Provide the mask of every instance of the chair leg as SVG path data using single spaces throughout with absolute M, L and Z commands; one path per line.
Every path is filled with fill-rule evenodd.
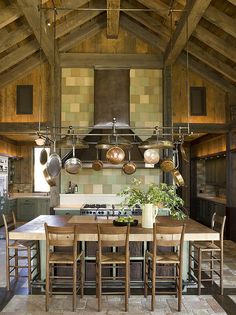
M 152 291 L 151 306 L 151 311 L 154 311 L 155 299 L 155 289 L 156 283 L 155 285 L 156 281 L 156 261 L 155 263 L 152 259 Z
M 84 252 L 81 256 L 80 263 L 80 297 L 83 298 L 84 294 Z
M 73 267 L 73 313 L 76 309 L 76 300 L 77 294 L 76 296 L 77 291 L 76 293 L 77 289 L 76 291 L 77 285 L 77 262 L 78 261 L 74 262 Z
M 188 280 L 191 281 L 191 274 L 192 260 L 191 256 L 192 254 L 192 246 L 190 241 L 189 244 L 189 258 L 188 273 Z
M 146 299 L 148 292 L 148 260 L 146 256 L 145 258 L 145 273 L 144 278 L 145 276 L 144 281 L 144 296 Z
M 8 292 L 10 289 L 10 263 L 9 261 L 10 251 L 8 247 L 6 247 L 6 285 Z
M 220 252 L 220 294 L 223 295 L 223 276 L 224 278 L 223 269 L 223 247 Z
M 178 273 L 178 309 L 179 313 L 181 311 L 182 303 L 182 267 L 180 263 Z
M 40 245 L 38 240 L 36 243 L 37 259 L 37 269 L 38 277 L 41 278 L 41 267 L 40 252 Z
M 29 246 L 27 249 L 28 268 L 28 290 L 30 294 L 32 294 L 31 285 L 31 249 Z
M 202 294 L 201 293 L 201 282 L 202 266 L 202 251 L 200 250 L 198 250 L 198 295 Z
M 102 281 L 101 277 L 102 273 L 102 268 L 100 263 L 98 263 L 98 282 L 97 286 L 98 284 L 98 289 L 97 293 L 98 297 L 98 310 L 100 313 L 101 309 L 101 299 L 102 289 L 102 285 L 101 281 Z
M 46 264 L 46 285 L 45 300 L 45 308 L 46 312 L 48 311 L 49 297 L 50 280 L 50 267 L 48 261 Z
M 128 306 L 129 290 L 129 266 L 130 265 L 126 264 L 125 269 L 125 312 L 129 311 L 128 310 Z
M 18 269 L 19 271 L 18 266 L 18 260 L 19 262 L 18 257 L 18 249 L 13 250 L 15 251 L 15 277 L 18 281 L 18 274 L 19 276 Z
M 211 250 L 210 257 L 210 267 L 211 271 L 210 272 L 211 278 L 211 282 L 213 286 L 213 274 L 214 264 L 213 257 L 213 253 Z

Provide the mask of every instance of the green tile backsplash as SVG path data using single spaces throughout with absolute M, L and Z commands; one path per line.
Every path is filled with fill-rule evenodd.
M 62 104 L 61 123 L 64 128 L 70 125 L 85 127 L 95 124 L 93 119 L 94 111 L 94 73 L 93 69 L 64 68 L 62 71 Z M 162 126 L 162 71 L 158 70 L 144 69 L 132 69 L 130 72 L 130 125 L 137 128 L 144 127 L 154 127 L 157 125 Z M 119 192 L 124 186 L 130 184 L 133 177 L 139 178 L 145 184 L 154 182 L 159 183 L 162 177 L 162 172 L 157 169 L 137 169 L 134 175 L 125 175 L 121 169 L 104 169 L 98 172 L 91 169 L 82 169 L 78 175 L 70 175 L 63 170 L 61 173 L 61 193 L 67 191 L 69 180 L 74 184 L 78 184 L 79 192 L 87 194 L 96 193 L 102 193 L 107 194 Z M 89 131 L 85 129 L 85 134 Z

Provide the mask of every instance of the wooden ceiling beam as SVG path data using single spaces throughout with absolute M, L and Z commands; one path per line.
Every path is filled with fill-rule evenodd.
M 213 69 L 222 74 L 226 77 L 234 82 L 236 82 L 236 73 L 235 69 L 223 62 L 221 60 L 206 52 L 204 49 L 190 41 L 188 45 L 190 54 L 194 55 L 197 59 L 201 60 L 201 61 L 209 66 Z
M 229 2 L 235 6 L 236 6 L 236 0 L 228 0 Z
M 106 21 L 105 16 L 100 15 L 97 19 L 87 23 L 86 24 L 82 26 L 77 28 L 68 34 L 62 37 L 64 38 L 60 39 L 59 39 L 58 43 L 59 49 L 60 52 L 64 52 L 70 49 L 70 48 L 86 39 L 88 39 L 94 36 L 103 30 L 106 26 Z
M 214 70 L 205 64 L 202 63 L 197 60 L 189 55 L 189 69 L 196 73 L 210 82 L 224 91 L 227 92 L 231 93 L 236 96 L 236 86 L 228 81 L 229 80 L 226 80 Z M 177 62 L 179 62 L 186 67 L 186 52 L 182 52 L 178 59 L 177 58 Z
M 62 23 L 57 26 L 56 33 L 56 38 L 59 38 L 63 36 L 80 26 L 96 17 L 104 11 L 98 10 L 94 10 L 90 11 L 80 11 L 75 15 L 72 16 L 65 21 L 67 22 Z M 89 7 L 89 8 L 93 9 L 100 8 L 104 8 L 104 1 L 97 0 L 93 0 L 95 1 L 92 1 Z
M 164 52 L 166 46 L 166 42 L 159 38 L 158 35 L 148 30 L 143 26 L 131 19 L 126 15 L 122 14 L 120 19 L 120 23 L 123 29 L 124 29 L 150 45 L 155 48 L 161 51 L 162 52 Z
M 157 0 L 137 0 L 137 1 L 153 11 L 165 19 L 169 20 L 170 19 L 169 14 L 169 6 L 162 2 L 163 1 Z
M 61 64 L 60 62 L 61 67 L 66 67 L 64 68 L 73 67 L 83 67 L 87 68 L 102 67 L 109 67 L 114 68 L 118 67 L 133 68 L 140 68 L 144 69 L 146 68 L 163 69 L 163 61 L 158 55 L 152 54 L 108 54 L 86 53 L 61 53 L 60 56 Z
M 21 61 L 28 57 L 34 53 L 39 49 L 39 46 L 36 40 L 33 40 L 23 45 L 0 59 L 0 73 L 15 65 Z
M 125 11 L 125 14 L 130 17 L 147 27 L 152 31 L 159 34 L 161 37 L 167 40 L 169 39 L 170 33 L 170 32 L 167 27 L 160 22 L 156 19 L 151 16 L 147 13 L 143 12 Z M 129 9 L 127 8 L 135 9 L 136 7 L 132 5 L 128 2 L 126 1 L 122 1 L 122 8 Z
M 61 10 L 58 8 L 56 16 L 55 15 L 56 20 L 58 20 L 67 15 L 74 9 L 75 10 L 89 3 L 89 0 L 61 0 L 60 8 L 63 8 L 63 10 Z M 48 22 L 53 23 L 54 21 L 54 10 L 52 9 L 45 10 L 45 13 L 47 21 Z M 64 9 L 67 8 L 68 8 L 68 10 Z
M 186 11 L 183 12 L 174 32 L 167 46 L 164 56 L 165 65 L 169 65 L 174 63 L 178 56 L 185 47 L 188 40 L 195 29 L 204 13 L 210 4 L 211 0 L 189 0 L 185 8 Z
M 0 36 L 0 53 L 6 50 L 15 45 L 26 38 L 30 36 L 32 33 L 31 29 L 28 26 L 24 25 L 20 27 L 19 26 L 16 30 L 9 32 L 7 32 L 5 36 Z
M 44 53 L 48 60 L 51 65 L 58 64 L 59 60 L 59 56 L 57 46 L 54 40 L 54 35 L 53 28 L 47 25 L 44 10 L 41 13 L 38 9 L 38 0 L 17 0 L 17 2 L 33 32 Z
M 232 46 L 229 48 L 230 43 L 212 33 L 205 28 L 199 25 L 198 25 L 193 34 L 194 37 L 198 39 L 224 56 L 229 59 L 236 63 L 236 48 Z
M 30 72 L 39 65 L 40 65 L 40 60 L 39 53 L 37 53 L 27 59 L 23 60 L 22 62 L 18 64 L 13 68 L 8 71 L 1 74 L 0 75 L 0 88 L 1 88 L 13 82 L 18 79 L 22 78 L 23 77 L 28 73 Z M 42 57 L 42 63 L 45 59 L 45 57 Z
M 120 0 L 107 0 L 107 38 L 113 39 L 117 39 L 118 38 L 119 28 L 120 10 Z
M 207 10 L 205 11 L 204 18 L 208 20 L 210 22 L 223 30 L 227 33 L 234 37 L 236 37 L 236 22 L 235 18 L 233 18 L 224 13 L 216 8 L 212 6 L 209 6 Z
M 0 20 L 0 29 L 11 23 L 20 17 L 22 14 L 19 10 L 19 9 L 15 3 L 13 3 L 5 8 L 1 9 Z

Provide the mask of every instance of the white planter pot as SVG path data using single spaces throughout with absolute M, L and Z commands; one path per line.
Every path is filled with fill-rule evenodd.
M 153 228 L 153 224 L 155 221 L 158 210 L 158 209 L 155 205 L 151 204 L 144 204 L 142 210 L 142 227 L 145 228 Z

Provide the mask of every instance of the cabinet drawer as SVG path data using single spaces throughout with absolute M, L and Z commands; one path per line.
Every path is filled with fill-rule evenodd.
M 80 210 L 53 210 L 55 211 L 55 215 L 80 215 Z

